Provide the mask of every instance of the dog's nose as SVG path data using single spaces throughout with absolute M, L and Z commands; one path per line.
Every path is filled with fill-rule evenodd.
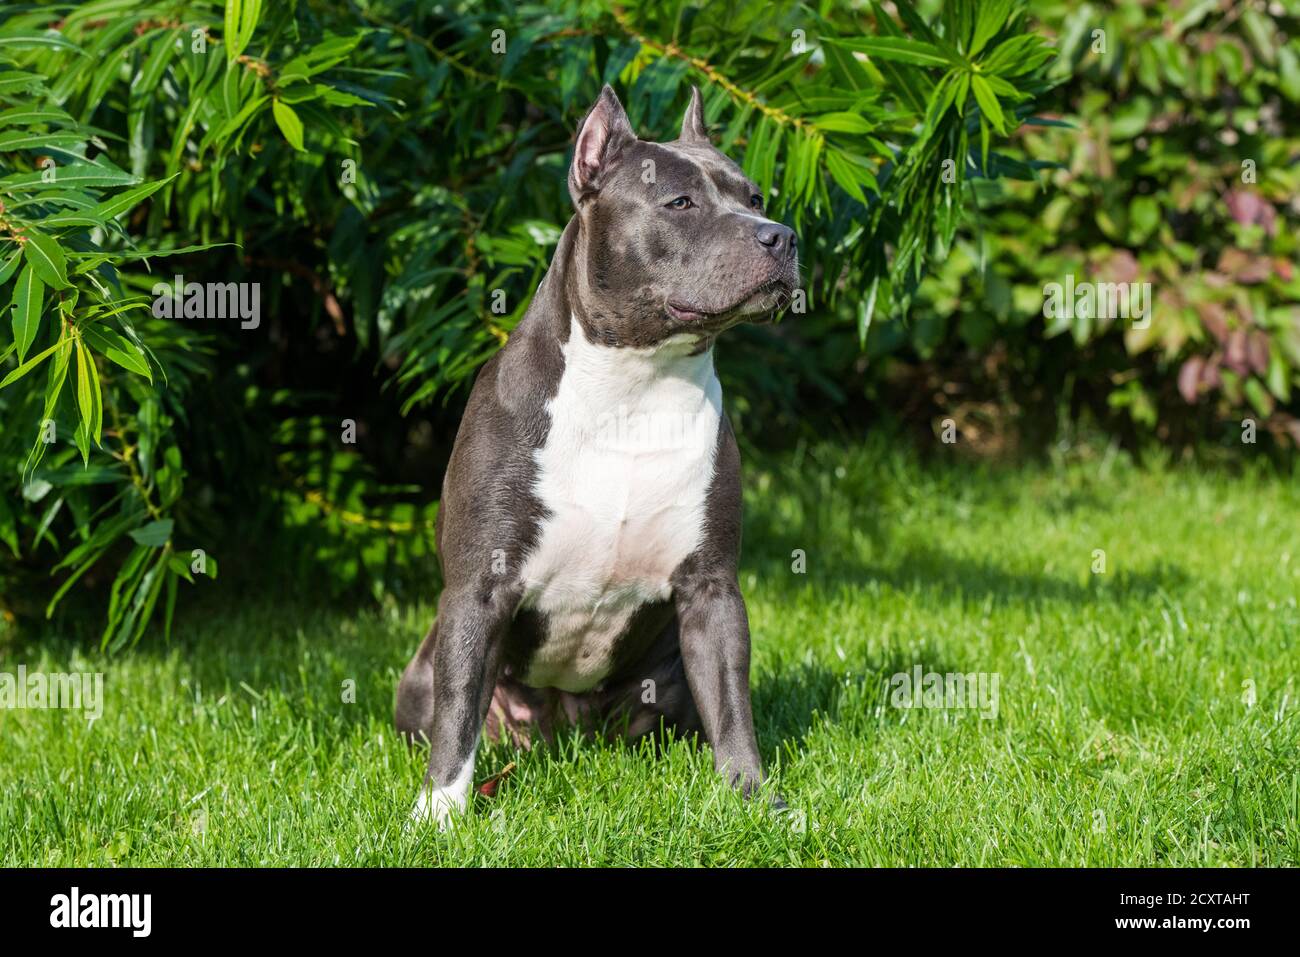
M 759 243 L 766 248 L 775 256 L 783 258 L 793 251 L 797 243 L 797 238 L 793 230 L 783 224 L 772 222 L 765 222 L 756 229 L 756 237 Z

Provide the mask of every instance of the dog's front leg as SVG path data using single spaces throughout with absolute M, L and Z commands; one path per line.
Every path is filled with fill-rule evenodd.
M 496 683 L 504 635 L 516 602 L 506 589 L 486 587 L 464 587 L 444 592 L 440 599 L 433 659 L 433 713 L 428 771 L 412 814 L 416 821 L 434 821 L 446 828 L 450 815 L 466 808 L 472 783 L 476 748 Z
M 751 796 L 763 780 L 753 721 L 749 686 L 750 640 L 746 609 L 736 580 L 705 575 L 679 582 L 675 590 L 680 643 L 687 680 L 707 738 L 713 750 L 715 768 L 747 797 Z

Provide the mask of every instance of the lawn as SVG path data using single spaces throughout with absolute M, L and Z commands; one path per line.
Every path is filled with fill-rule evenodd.
M 1136 468 L 1115 454 L 1020 468 L 917 458 L 876 442 L 849 452 L 826 445 L 747 467 L 746 543 L 741 575 L 754 633 L 753 700 L 763 758 L 792 812 L 743 803 L 716 780 L 707 750 L 676 740 L 659 749 L 565 739 L 545 750 L 480 749 L 478 781 L 515 761 L 515 770 L 450 833 L 405 827 L 424 763 L 399 745 L 389 725 L 395 681 L 430 621 L 435 595 L 416 605 L 348 610 L 316 601 L 310 581 L 294 596 L 247 596 L 220 582 L 179 616 L 171 645 L 152 633 L 132 652 L 106 658 L 94 650 L 92 625 L 0 642 L 0 671 L 103 671 L 104 717 L 90 724 L 74 711 L 0 710 L 0 863 L 7 865 L 1300 865 L 1300 607 L 1300 484 L 1260 469 Z M 886 683 L 916 668 L 998 677 L 996 718 L 966 708 L 896 708 Z

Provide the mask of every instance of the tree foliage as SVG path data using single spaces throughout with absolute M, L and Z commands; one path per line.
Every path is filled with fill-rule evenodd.
M 1052 50 L 1016 2 L 956 0 L 928 19 L 903 2 L 891 13 L 879 5 L 515 3 L 315 2 L 98 0 L 11 10 L 0 27 L 0 298 L 9 304 L 0 369 L 0 590 L 19 612 L 33 584 L 49 583 L 48 615 L 78 581 L 106 585 L 105 646 L 133 644 L 157 615 L 168 632 L 181 583 L 213 575 L 230 530 L 300 543 L 292 567 L 383 593 L 428 550 L 435 503 L 351 444 L 348 429 L 390 436 L 399 456 L 410 438 L 388 424 L 456 394 L 523 316 L 569 213 L 564 179 L 574 126 L 604 81 L 617 86 L 641 135 L 671 139 L 692 83 L 700 85 L 719 146 L 741 159 L 781 217 L 799 228 L 813 323 L 845 324 L 864 342 L 875 319 L 903 313 L 931 264 L 948 256 L 970 204 L 972 182 L 1035 172 L 1004 148 L 1047 88 Z M 191 285 L 257 284 L 258 315 L 213 317 L 212 298 L 187 316 Z M 738 349 L 741 388 L 762 389 L 782 329 L 757 333 L 770 356 L 758 362 Z M 377 381 L 387 404 L 367 421 L 343 384 Z M 818 375 L 810 361 L 786 357 L 790 377 Z

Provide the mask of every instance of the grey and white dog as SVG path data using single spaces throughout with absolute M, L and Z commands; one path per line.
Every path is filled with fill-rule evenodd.
M 617 727 L 633 736 L 672 726 L 679 734 L 701 730 L 713 749 L 716 768 L 748 797 L 762 781 L 749 690 L 750 636 L 737 571 L 741 532 L 740 453 L 722 405 L 712 354 L 717 335 L 738 322 L 770 315 L 787 301 L 799 282 L 795 234 L 765 216 L 758 187 L 709 142 L 696 89 L 676 141 L 659 144 L 639 140 L 613 90 L 606 86 L 579 128 L 568 184 L 575 210 L 535 298 L 503 349 L 482 368 L 472 391 L 445 477 L 436 535 L 445 582 L 436 621 L 399 681 L 396 709 L 397 730 L 430 745 L 428 770 L 413 816 L 443 824 L 468 801 L 479 734 L 508 734 L 523 743 L 565 721 Z

